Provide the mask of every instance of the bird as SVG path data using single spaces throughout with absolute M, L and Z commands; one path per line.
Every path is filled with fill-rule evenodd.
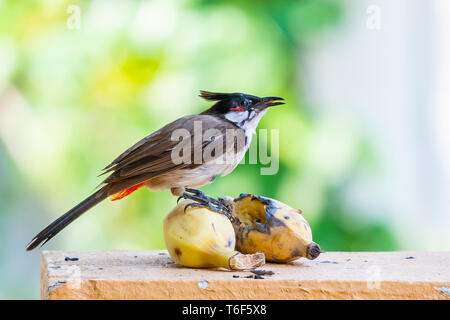
M 50 224 L 33 238 L 26 247 L 27 251 L 33 250 L 39 245 L 43 245 L 81 215 L 108 197 L 113 201 L 121 199 L 144 186 L 152 190 L 170 190 L 173 195 L 181 198 L 194 200 L 198 206 L 208 206 L 212 209 L 226 214 L 226 210 L 222 210 L 220 202 L 214 201 L 197 188 L 213 182 L 218 175 L 224 176 L 232 172 L 242 159 L 248 149 L 259 122 L 270 107 L 284 104 L 284 98 L 274 96 L 262 97 L 241 93 L 219 93 L 200 90 L 200 97 L 206 100 L 215 102 L 210 108 L 198 114 L 184 116 L 168 124 L 139 141 L 126 150 L 105 167 L 102 174 L 109 174 L 98 187 L 98 190 Z

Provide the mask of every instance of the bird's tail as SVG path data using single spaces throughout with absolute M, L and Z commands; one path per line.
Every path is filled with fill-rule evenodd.
M 104 186 L 103 188 L 99 190 L 90 196 L 73 208 L 60 217 L 36 235 L 27 246 L 26 250 L 28 251 L 32 250 L 42 243 L 42 245 L 48 241 L 68 225 L 85 212 L 103 200 L 108 196 L 108 192 Z

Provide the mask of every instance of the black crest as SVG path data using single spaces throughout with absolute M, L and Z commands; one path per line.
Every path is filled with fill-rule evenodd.
M 199 96 L 206 100 L 213 101 L 218 101 L 228 99 L 234 95 L 236 95 L 237 94 L 229 93 L 218 93 L 206 91 L 201 90 Z

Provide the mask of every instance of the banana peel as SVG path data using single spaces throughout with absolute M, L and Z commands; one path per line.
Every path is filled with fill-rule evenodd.
M 267 261 L 282 263 L 290 262 L 302 257 L 312 260 L 318 257 L 321 252 L 320 246 L 316 243 L 312 241 L 312 232 L 310 226 L 299 210 L 296 210 L 289 206 L 279 201 L 270 198 L 248 194 L 241 194 L 238 198 L 234 199 L 227 197 L 223 199 L 231 206 L 234 219 L 233 225 L 236 236 L 236 250 L 242 253 L 249 254 L 257 252 L 263 252 Z

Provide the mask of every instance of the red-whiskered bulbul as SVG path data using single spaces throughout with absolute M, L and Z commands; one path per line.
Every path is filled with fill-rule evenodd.
M 252 135 L 255 131 L 260 120 L 269 107 L 283 104 L 281 97 L 269 97 L 261 98 L 256 96 L 240 93 L 217 93 L 201 91 L 200 97 L 210 101 L 217 101 L 212 107 L 199 114 L 186 116 L 176 120 L 144 138 L 125 151 L 103 170 L 110 175 L 103 181 L 99 190 L 60 217 L 35 236 L 27 246 L 27 250 L 32 250 L 40 244 L 44 244 L 82 214 L 109 196 L 114 200 L 121 199 L 144 185 L 153 190 L 159 190 L 170 189 L 173 195 L 194 200 L 200 203 L 208 203 L 211 208 L 221 212 L 219 203 L 209 204 L 211 198 L 207 197 L 200 191 L 192 188 L 199 187 L 212 182 L 217 176 L 229 174 L 241 161 L 249 147 Z M 174 148 L 180 148 L 181 144 L 181 151 L 189 150 L 190 154 L 183 154 L 181 158 L 195 161 L 174 161 Z M 181 141 L 173 138 L 174 133 L 177 129 L 188 134 L 188 138 Z M 231 144 L 227 139 L 230 130 L 236 137 L 243 137 L 241 144 L 234 136 Z M 211 132 L 206 139 L 204 134 Z M 222 157 L 225 161 L 216 161 Z M 198 144 L 198 135 L 201 139 Z M 207 157 L 203 156 L 208 151 Z

